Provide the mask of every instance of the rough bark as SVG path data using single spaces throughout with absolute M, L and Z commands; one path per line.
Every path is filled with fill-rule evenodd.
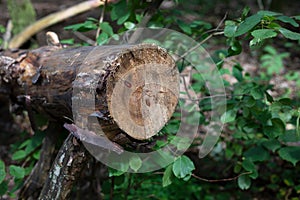
M 84 146 L 79 144 L 73 135 L 69 135 L 62 146 L 58 153 L 51 169 L 49 173 L 49 176 L 42 190 L 38 199 L 41 200 L 66 199 L 68 199 L 74 184 L 79 177 L 87 162 L 89 153 L 85 150 Z
M 23 104 L 56 120 L 64 121 L 71 118 L 80 129 L 87 128 L 98 135 L 104 134 L 111 140 L 121 143 L 118 139 L 119 134 L 124 131 L 133 138 L 141 140 L 149 138 L 156 134 L 170 118 L 177 104 L 179 80 L 178 72 L 173 60 L 164 50 L 154 45 L 143 44 L 141 45 L 107 46 L 97 47 L 84 47 L 61 49 L 55 46 L 43 47 L 32 51 L 15 53 L 14 56 L 5 54 L 0 57 L 0 92 L 9 95 L 13 101 Z

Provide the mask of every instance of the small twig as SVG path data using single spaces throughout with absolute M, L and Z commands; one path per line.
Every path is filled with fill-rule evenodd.
M 262 0 L 257 0 L 258 6 L 260 10 L 264 10 L 264 6 L 262 2 Z
M 94 46 L 97 46 L 97 39 L 99 35 L 101 30 L 100 25 L 103 21 L 106 7 L 107 3 L 107 0 L 105 0 L 105 3 L 104 3 L 100 18 L 99 19 L 98 27 L 97 30 L 95 40 L 96 40 L 94 44 Z
M 192 178 L 193 177 L 199 180 L 212 183 L 215 182 L 223 182 L 236 180 L 238 178 L 243 175 L 250 174 L 253 172 L 245 172 L 243 173 L 242 173 L 236 176 L 231 178 L 217 179 L 208 179 L 197 176 L 194 174 L 192 174 Z
M 104 2 L 97 0 L 89 0 L 84 2 L 83 2 L 69 8 L 65 10 L 53 13 L 35 22 L 31 25 L 26 28 L 20 33 L 12 38 L 12 39 L 9 43 L 8 47 L 11 49 L 16 48 L 18 48 L 25 42 L 35 34 L 47 27 L 64 20 L 70 17 L 74 16 L 78 14 L 99 6 L 104 4 Z
M 73 32 L 75 36 L 87 43 L 91 45 L 93 45 L 97 42 L 93 40 L 86 36 L 80 32 L 76 31 Z
M 11 38 L 12 29 L 13 27 L 12 20 L 9 20 L 7 24 L 5 34 L 3 36 L 3 42 L 2 47 L 5 49 L 7 49 L 9 41 Z
M 156 11 L 160 6 L 163 1 L 164 0 L 157 0 L 152 2 L 152 6 L 146 11 L 142 20 L 137 26 L 137 28 L 142 28 L 146 27 L 147 24 L 155 13 L 156 13 Z M 143 31 L 142 29 L 138 29 L 134 31 L 134 32 L 128 41 L 129 44 L 136 43 L 140 37 L 142 35 Z
M 212 37 L 217 35 L 221 35 L 225 33 L 222 31 L 223 32 L 219 32 L 213 33 L 211 34 L 195 46 L 189 50 L 187 51 L 176 59 L 176 62 L 182 59 L 186 56 L 191 52 L 199 47 Z
M 206 31 L 199 36 L 196 40 L 199 40 L 203 35 L 213 32 L 217 32 L 221 30 L 220 28 L 226 19 L 228 14 L 227 15 L 227 11 L 224 16 L 218 24 L 216 28 L 208 30 L 209 31 Z

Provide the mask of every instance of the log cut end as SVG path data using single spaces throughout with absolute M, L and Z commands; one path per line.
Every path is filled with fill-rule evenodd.
M 120 128 L 133 138 L 141 140 L 147 139 L 153 136 L 159 132 L 161 128 L 165 125 L 172 115 L 178 102 L 179 90 L 179 73 L 175 64 L 171 56 L 163 49 L 154 45 L 146 44 L 142 44 L 124 51 L 115 59 L 109 63 L 112 72 L 108 78 L 106 87 L 108 108 L 111 116 Z

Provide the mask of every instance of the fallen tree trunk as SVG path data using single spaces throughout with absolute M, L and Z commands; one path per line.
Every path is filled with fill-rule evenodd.
M 44 47 L 31 51 L 12 54 L 3 54 L 0 58 L 0 92 L 9 95 L 13 101 L 22 104 L 29 108 L 45 114 L 50 118 L 61 121 L 71 119 L 76 126 L 67 126 L 67 129 L 80 135 L 80 130 L 88 130 L 98 135 L 105 135 L 111 140 L 121 144 L 124 140 L 118 136 L 123 132 L 135 139 L 142 140 L 150 138 L 160 130 L 170 118 L 176 106 L 179 93 L 179 75 L 173 59 L 162 49 L 154 45 L 146 44 L 139 45 L 108 46 L 92 47 L 82 47 L 61 49 L 55 46 Z

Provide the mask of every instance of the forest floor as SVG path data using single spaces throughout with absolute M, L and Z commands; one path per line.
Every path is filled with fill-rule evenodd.
M 186 19 L 192 19 L 196 18 L 211 23 L 213 27 L 217 27 L 227 13 L 227 19 L 235 19 L 239 17 L 243 9 L 247 4 L 251 9 L 251 13 L 254 13 L 259 10 L 258 1 L 248 0 L 243 1 L 235 0 L 228 1 L 216 0 L 212 0 L 209 5 L 200 6 L 198 3 L 195 7 L 193 2 L 198 0 L 186 1 L 182 6 L 184 10 L 191 10 L 191 15 L 181 16 Z M 290 56 L 284 59 L 284 67 L 280 73 L 274 75 L 270 84 L 274 84 L 274 88 L 271 92 L 271 96 L 279 97 L 289 89 L 289 98 L 300 99 L 299 86 L 296 79 L 292 80 L 288 80 L 285 75 L 288 71 L 300 72 L 300 55 L 299 57 L 300 48 L 298 43 L 298 48 L 288 48 L 284 45 L 285 41 L 278 40 L 273 45 L 279 53 L 288 52 Z M 39 33 L 31 40 L 39 46 L 47 45 L 45 36 L 47 31 L 53 31 L 57 33 L 61 39 L 67 39 L 74 38 L 75 42 L 83 42 L 74 32 L 65 30 L 64 27 L 74 24 L 84 22 L 88 17 L 92 17 L 98 19 L 101 14 L 101 9 L 95 9 L 65 20 L 62 22 L 49 27 Z M 260 54 L 251 52 L 247 44 L 243 44 L 244 50 L 240 55 L 231 57 L 226 59 L 224 67 L 230 71 L 231 71 L 232 63 L 239 63 L 243 67 L 244 71 L 254 76 L 258 75 L 261 71 Z M 37 16 L 37 20 L 47 15 L 67 8 L 78 3 L 82 2 L 82 0 L 67 0 L 63 1 L 53 0 L 32 0 Z M 288 16 L 299 15 L 300 1 L 291 1 L 273 0 L 274 5 L 272 5 L 274 10 L 283 13 Z M 226 42 L 224 38 L 220 38 L 220 36 L 216 36 L 207 41 L 206 49 L 212 56 L 217 50 L 226 49 Z M 0 25 L 6 27 L 8 20 L 10 19 L 7 7 L 7 0 L 0 0 Z M 0 156 L 2 159 L 7 158 L 9 153 L 8 151 L 9 147 L 5 146 L 2 146 L 0 141 Z M 83 34 L 93 40 L 95 40 L 95 31 L 84 32 Z M 227 81 L 232 83 L 236 80 L 230 75 L 224 75 Z M 105 18 L 109 19 L 109 13 Z M 24 46 L 21 48 L 28 48 L 28 46 Z M 295 31 L 299 32 L 299 27 Z M 4 114 L 0 112 L 1 116 Z

